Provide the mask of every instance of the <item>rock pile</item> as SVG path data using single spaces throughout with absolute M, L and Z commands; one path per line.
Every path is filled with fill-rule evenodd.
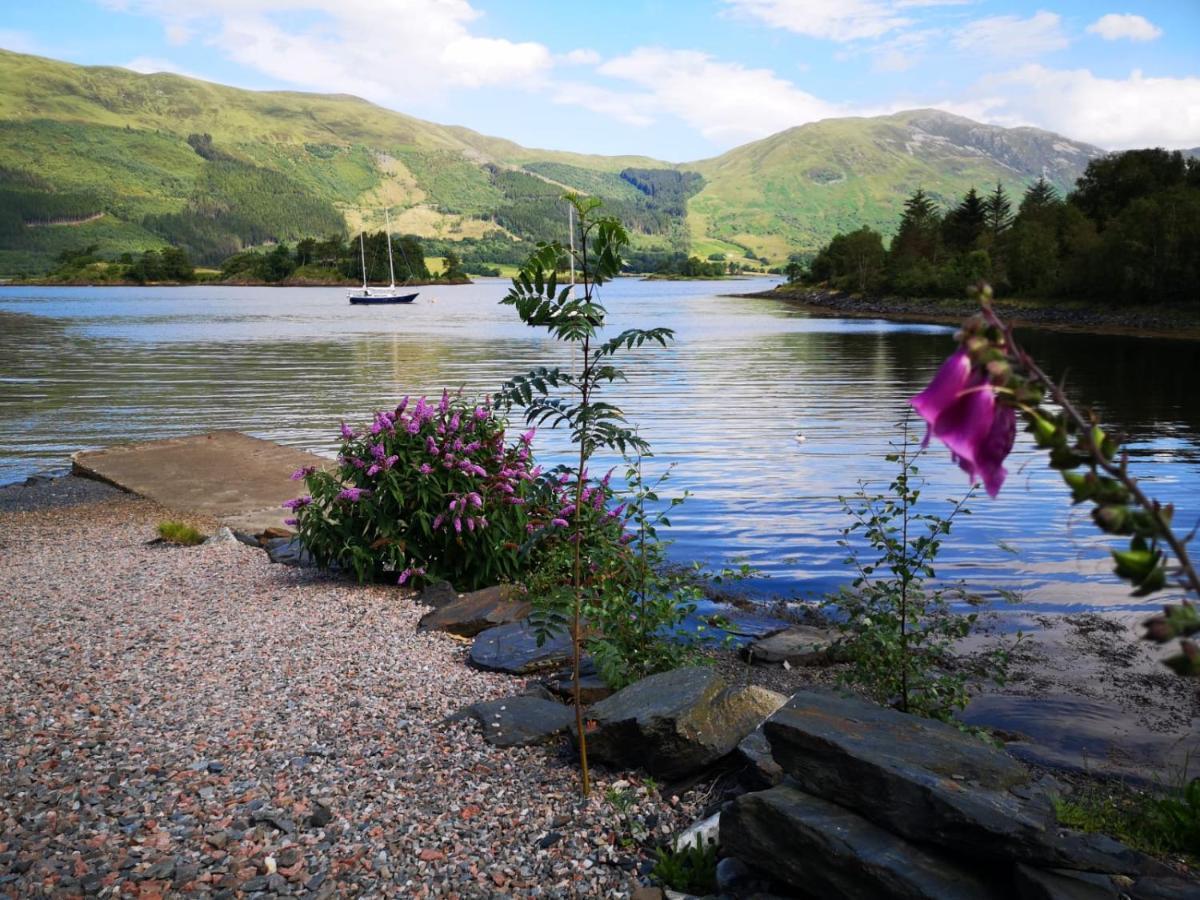
M 1013 757 L 949 725 L 904 714 L 829 691 L 803 691 L 790 698 L 744 746 L 743 755 L 756 760 L 754 772 L 762 779 L 779 781 L 774 787 L 736 797 L 722 812 L 719 831 L 722 856 L 735 858 L 803 897 L 1010 898 L 1128 897 L 1145 898 L 1197 896 L 1196 888 L 1173 878 L 1163 865 L 1112 840 L 1059 828 L 1052 804 L 1054 784 L 1036 780 Z M 762 758 L 762 737 L 779 772 L 773 779 Z

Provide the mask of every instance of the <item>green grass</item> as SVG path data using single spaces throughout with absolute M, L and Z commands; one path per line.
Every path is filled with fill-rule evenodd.
M 205 536 L 193 527 L 178 521 L 171 520 L 158 523 L 157 530 L 159 537 L 166 542 L 182 546 L 195 546 L 204 542 Z
M 1103 833 L 1118 839 L 1134 848 L 1156 856 L 1183 856 L 1193 864 L 1200 864 L 1200 777 L 1183 787 L 1146 792 L 1120 787 L 1088 786 L 1069 797 L 1056 800 L 1055 807 L 1059 822 L 1082 831 Z
M 687 846 L 680 850 L 661 848 L 657 850 L 657 860 L 650 876 L 663 885 L 689 895 L 707 895 L 716 893 L 717 887 L 716 874 L 717 854 L 715 845 L 702 846 L 701 838 L 697 836 L 695 846 Z

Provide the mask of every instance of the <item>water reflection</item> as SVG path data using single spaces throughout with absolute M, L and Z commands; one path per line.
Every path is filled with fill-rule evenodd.
M 522 326 L 497 302 L 506 286 L 492 282 L 463 287 L 427 289 L 411 308 L 377 309 L 347 306 L 339 290 L 214 288 L 150 289 L 0 288 L 0 483 L 64 466 L 69 453 L 82 448 L 222 428 L 236 429 L 328 454 L 339 419 L 357 420 L 404 395 L 460 386 L 469 393 L 490 392 L 512 374 L 549 361 L 569 366 L 570 356 Z M 607 295 L 616 325 L 667 324 L 680 338 L 668 352 L 641 352 L 619 400 L 656 449 L 655 468 L 678 462 L 673 487 L 695 494 L 674 518 L 677 557 L 720 563 L 739 556 L 771 576 L 758 587 L 769 592 L 826 592 L 846 578 L 836 540 L 842 521 L 838 496 L 854 492 L 861 478 L 874 491 L 885 487 L 893 472 L 882 460 L 907 403 L 950 350 L 949 328 L 864 320 L 815 319 L 779 302 L 720 298 L 728 284 L 619 281 Z M 1103 543 L 1082 512 L 1072 512 L 1058 481 L 1023 438 L 1010 464 L 1010 485 L 997 501 L 980 500 L 946 545 L 940 576 L 970 579 L 972 588 L 1022 590 L 1029 609 L 1139 608 L 1108 575 Z M 1139 474 L 1171 494 L 1185 523 L 1200 513 L 1200 402 L 1190 388 L 1192 345 L 1153 340 L 1031 332 L 1024 340 L 1052 371 L 1065 372 L 1081 399 L 1103 402 L 1104 415 L 1130 435 Z M 957 496 L 963 489 L 962 476 L 937 449 L 921 463 L 930 499 Z M 545 431 L 537 438 L 543 460 L 565 457 L 565 436 Z

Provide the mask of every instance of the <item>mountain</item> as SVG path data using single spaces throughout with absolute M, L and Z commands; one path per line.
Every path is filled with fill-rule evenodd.
M 826 120 L 790 130 L 697 163 L 674 164 L 641 156 L 603 156 L 526 148 L 510 141 L 406 116 L 352 96 L 241 90 L 171 74 L 144 75 L 113 67 L 87 67 L 0 50 L 0 272 L 44 270 L 61 250 L 98 244 L 102 253 L 134 252 L 174 242 L 208 263 L 249 245 L 382 226 L 382 208 L 394 209 L 393 226 L 441 245 L 454 241 L 476 258 L 511 262 L 525 252 L 529 241 L 562 237 L 562 192 L 568 188 L 597 196 L 632 229 L 637 249 L 737 256 L 751 252 L 780 262 L 791 251 L 814 249 L 839 229 L 866 223 L 888 231 L 905 196 L 918 185 L 949 203 L 973 184 L 981 189 L 1000 181 L 1015 192 L 1041 174 L 1066 189 L 1098 149 L 1034 129 L 1002 129 L 927 109 L 880 118 Z
M 920 186 L 944 206 L 955 204 L 972 185 L 983 192 L 999 183 L 1018 198 L 1025 185 L 1043 176 L 1063 193 L 1070 190 L 1090 159 L 1104 153 L 1101 149 L 1034 128 L 1001 128 L 936 110 L 915 110 L 882 117 L 830 119 L 800 126 L 736 148 L 715 158 L 687 165 L 704 175 L 707 185 L 688 202 L 691 234 L 742 244 L 775 259 L 795 249 L 814 249 L 835 233 L 868 225 L 888 235 L 894 230 L 902 200 Z

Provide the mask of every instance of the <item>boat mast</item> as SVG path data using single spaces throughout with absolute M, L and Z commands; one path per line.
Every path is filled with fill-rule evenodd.
M 575 244 L 574 239 L 575 235 L 574 216 L 574 209 L 573 205 L 569 205 L 569 237 L 570 251 L 569 255 L 570 265 L 570 273 L 571 297 L 574 298 L 575 274 Z
M 363 286 L 364 292 L 367 288 L 367 271 L 365 261 L 364 229 L 360 229 L 360 252 L 363 280 Z
M 392 241 L 390 229 L 390 216 L 389 211 L 385 208 L 385 226 L 386 230 L 389 268 L 390 288 L 395 288 Z

